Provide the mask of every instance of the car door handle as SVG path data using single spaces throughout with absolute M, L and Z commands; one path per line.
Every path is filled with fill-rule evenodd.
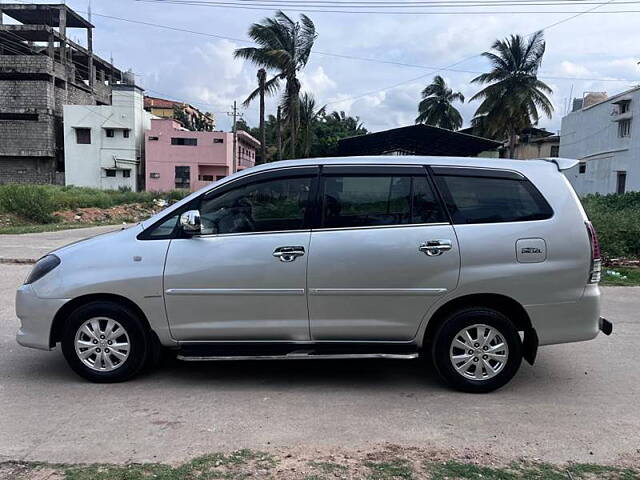
M 439 240 L 432 240 L 425 242 L 421 243 L 419 247 L 419 251 L 423 252 L 428 256 L 438 256 L 447 251 L 452 250 L 452 244 L 451 240 L 441 239 Z
M 297 257 L 305 255 L 305 250 L 303 246 L 282 246 L 284 247 L 279 247 L 274 250 L 273 256 L 279 258 L 283 262 L 290 262 L 294 261 Z

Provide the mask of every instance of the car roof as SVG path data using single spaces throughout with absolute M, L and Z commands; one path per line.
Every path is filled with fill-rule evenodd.
M 518 171 L 537 166 L 548 165 L 545 160 L 518 160 L 495 158 L 469 157 L 418 156 L 389 156 L 367 156 L 345 157 L 314 158 L 278 161 L 260 165 L 238 172 L 238 174 L 251 173 L 267 170 L 297 166 L 336 165 L 422 165 L 445 166 L 456 166 L 490 168 L 514 170 Z

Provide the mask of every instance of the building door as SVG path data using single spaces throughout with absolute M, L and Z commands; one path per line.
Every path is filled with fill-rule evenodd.
M 190 166 L 175 166 L 175 189 L 190 189 L 191 185 L 190 184 Z
M 625 193 L 626 189 L 626 171 L 618 171 L 617 174 L 617 181 L 616 192 L 617 194 L 621 194 Z

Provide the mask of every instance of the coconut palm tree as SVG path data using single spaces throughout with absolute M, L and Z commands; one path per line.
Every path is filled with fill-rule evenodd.
M 422 92 L 422 100 L 418 106 L 419 114 L 415 121 L 416 124 L 423 123 L 434 126 L 451 130 L 457 130 L 461 128 L 463 124 L 462 114 L 451 104 L 456 101 L 464 102 L 464 97 L 462 93 L 458 92 L 453 92 L 447 85 L 445 81 L 440 75 L 436 75 L 431 84 L 424 88 Z
M 508 39 L 495 41 L 491 51 L 481 54 L 490 60 L 492 67 L 490 72 L 482 74 L 472 80 L 473 83 L 486 84 L 488 85 L 470 99 L 482 101 L 476 112 L 472 124 L 482 126 L 486 134 L 495 138 L 508 138 L 510 156 L 514 155 L 516 136 L 519 131 L 537 124 L 540 118 L 539 110 L 550 119 L 553 112 L 553 107 L 547 95 L 552 93 L 552 89 L 536 77 L 542 60 L 546 47 L 542 30 L 532 35 L 528 40 L 519 35 L 511 35 Z
M 263 68 L 276 71 L 275 76 L 271 79 L 265 82 L 265 90 L 277 89 L 279 80 L 283 80 L 285 84 L 281 105 L 288 131 L 291 156 L 295 156 L 298 129 L 299 125 L 299 105 L 300 83 L 297 75 L 307 63 L 314 43 L 317 36 L 314 24 L 309 17 L 303 14 L 300 18 L 300 22 L 295 22 L 282 11 L 278 11 L 273 18 L 266 18 L 260 23 L 253 24 L 249 29 L 248 35 L 257 43 L 258 47 L 249 47 L 237 49 L 234 53 L 235 58 L 241 58 L 250 61 Z
M 306 92 L 300 97 L 300 131 L 302 156 L 306 158 L 310 156 L 311 147 L 315 137 L 314 130 L 315 125 L 319 118 L 324 115 L 326 106 L 324 106 L 318 109 L 313 95 Z
M 247 98 L 243 103 L 244 108 L 249 106 L 256 96 L 259 96 L 260 102 L 259 125 L 261 148 L 261 154 L 260 163 L 266 163 L 266 143 L 265 120 L 265 95 L 275 93 L 279 85 L 277 77 L 268 82 L 267 81 L 267 73 L 264 68 L 260 68 L 257 73 L 258 86 Z

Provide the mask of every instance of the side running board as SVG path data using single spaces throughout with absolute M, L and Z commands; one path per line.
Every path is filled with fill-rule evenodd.
M 200 361 L 227 361 L 250 360 L 288 360 L 317 359 L 393 359 L 408 360 L 418 358 L 418 352 L 408 353 L 316 353 L 313 351 L 300 350 L 281 354 L 247 355 L 198 355 L 178 354 L 177 359 L 185 361 L 195 362 Z

